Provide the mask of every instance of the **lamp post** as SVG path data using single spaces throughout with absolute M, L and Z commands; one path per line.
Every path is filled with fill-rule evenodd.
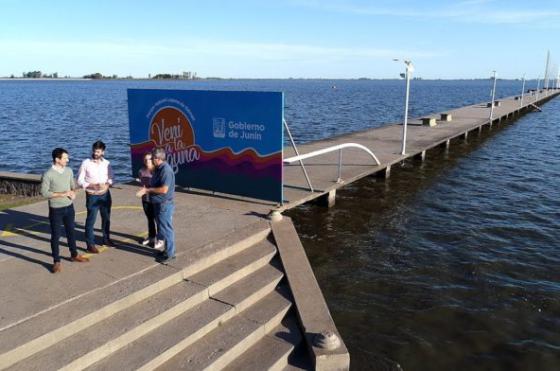
M 540 79 L 540 75 L 537 79 L 537 86 L 535 94 L 536 94 L 535 101 L 536 103 L 538 100 L 539 95 Z
M 493 112 L 495 103 L 495 99 L 496 81 L 496 72 L 494 69 L 493 74 L 493 84 L 491 102 L 490 109 L 490 113 L 489 118 L 490 126 L 492 125 L 493 117 Z
M 523 107 L 524 90 L 525 88 L 525 75 L 524 73 L 522 80 L 522 88 L 520 102 L 520 108 Z
M 406 67 L 405 74 L 400 75 L 406 79 L 405 107 L 404 112 L 404 118 L 402 136 L 402 140 L 401 155 L 406 155 L 406 140 L 407 132 L 408 112 L 409 98 L 410 82 L 410 78 L 411 74 L 414 70 L 414 66 L 410 60 L 403 60 Z M 394 61 L 399 61 L 399 59 L 394 59 Z

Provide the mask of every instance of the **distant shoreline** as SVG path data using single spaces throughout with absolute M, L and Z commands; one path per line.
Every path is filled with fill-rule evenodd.
M 20 78 L 13 77 L 15 78 L 5 77 L 0 77 L 1 82 L 5 80 L 10 81 L 60 81 L 84 81 L 91 80 L 93 79 L 79 78 L 24 78 L 18 77 Z
M 386 81 L 403 80 L 398 78 L 246 78 L 242 77 L 236 78 L 223 78 L 215 77 L 191 79 L 164 79 L 142 78 L 119 78 L 97 79 L 73 77 L 65 78 L 21 78 L 0 77 L 0 81 L 161 81 L 228 81 L 251 80 L 255 81 L 262 80 L 267 80 L 288 81 L 292 80 L 311 81 Z M 491 80 L 488 78 L 442 78 L 438 79 L 418 78 L 413 81 L 474 81 Z M 497 81 L 521 81 L 521 79 L 515 78 L 498 78 Z M 526 81 L 537 80 L 528 78 Z

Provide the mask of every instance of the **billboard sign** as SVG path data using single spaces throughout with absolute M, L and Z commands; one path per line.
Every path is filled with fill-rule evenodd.
M 132 170 L 135 177 L 142 164 L 143 155 L 156 147 L 165 148 L 167 155 L 167 160 L 175 172 L 177 185 L 279 202 L 282 202 L 283 92 L 258 92 L 140 89 L 128 89 L 128 101 Z

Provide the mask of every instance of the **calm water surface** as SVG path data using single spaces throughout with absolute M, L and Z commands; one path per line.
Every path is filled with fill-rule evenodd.
M 560 192 L 558 185 L 560 170 L 560 99 L 545 104 L 543 113 L 528 114 L 513 124 L 451 146 L 451 151 L 429 152 L 426 163 L 408 162 L 394 169 L 388 182 L 365 179 L 339 192 L 336 207 L 329 210 L 307 205 L 291 212 L 334 318 L 351 353 L 353 369 L 456 370 L 559 370 L 560 364 Z M 0 130 L 2 134 L 0 170 L 39 173 L 49 165 L 51 148 L 61 145 L 70 149 L 75 172 L 80 160 L 88 155 L 91 143 L 99 138 L 108 143 L 107 157 L 114 162 L 119 180 L 129 180 L 128 126 L 126 106 L 126 87 L 285 91 L 286 117 L 299 143 L 402 120 L 403 81 L 239 80 L 232 81 L 160 82 L 140 81 L 64 82 L 0 81 Z M 412 81 L 411 114 L 416 116 L 483 101 L 489 98 L 490 81 Z M 522 83 L 514 81 L 498 81 L 498 96 L 517 95 Z

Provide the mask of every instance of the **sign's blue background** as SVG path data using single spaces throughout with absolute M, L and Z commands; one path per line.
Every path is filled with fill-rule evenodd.
M 261 157 L 282 151 L 283 139 L 283 92 L 249 92 L 219 91 L 144 89 L 128 89 L 128 100 L 131 144 L 146 142 L 149 138 L 150 117 L 146 116 L 155 103 L 164 99 L 178 100 L 192 111 L 193 118 L 183 111 L 191 122 L 195 135 L 195 142 L 206 151 L 212 151 L 229 146 L 236 154 L 247 148 L 253 148 Z M 228 138 L 213 138 L 213 121 L 215 117 L 224 118 L 226 123 L 226 135 L 228 130 L 227 125 L 229 121 L 265 124 L 265 129 L 261 141 L 250 141 Z M 172 103 L 166 102 L 163 106 L 181 107 Z M 156 108 L 153 113 L 157 112 Z
M 284 98 L 282 92 L 253 92 L 180 90 L 128 89 L 128 102 L 132 168 L 134 175 L 142 165 L 142 154 L 150 149 L 150 125 L 155 114 L 164 107 L 173 107 L 181 111 L 189 121 L 194 133 L 194 144 L 200 148 L 200 160 L 181 164 L 177 167 L 176 180 L 178 185 L 274 201 L 282 203 L 283 187 L 282 149 L 283 145 L 283 114 Z M 245 130 L 249 134 L 258 133 L 259 139 L 229 138 L 230 122 L 261 126 L 264 130 Z M 225 136 L 216 135 L 215 128 L 216 119 L 224 124 Z M 234 130 L 240 135 L 244 130 L 238 128 Z

